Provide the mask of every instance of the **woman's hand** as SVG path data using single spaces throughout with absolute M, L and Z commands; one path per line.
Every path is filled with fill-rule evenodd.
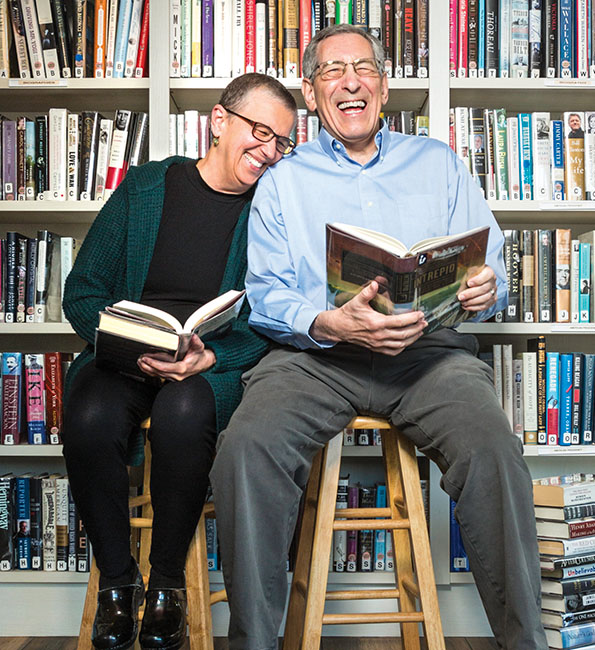
M 204 344 L 198 336 L 194 334 L 191 339 L 189 348 L 184 358 L 178 361 L 167 361 L 163 359 L 163 355 L 147 353 L 140 357 L 137 363 L 140 369 L 145 373 L 150 376 L 176 381 L 181 381 L 188 377 L 205 371 L 211 368 L 216 362 L 216 358 L 213 351 L 205 348 Z

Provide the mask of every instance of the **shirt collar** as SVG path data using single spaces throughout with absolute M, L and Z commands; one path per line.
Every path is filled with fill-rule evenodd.
M 336 161 L 340 166 L 344 161 L 354 162 L 347 154 L 344 145 L 338 140 L 329 134 L 324 127 L 320 127 L 318 139 L 324 152 Z M 375 135 L 375 141 L 377 148 L 377 152 L 364 167 L 368 167 L 378 162 L 383 160 L 389 145 L 389 130 L 385 120 L 381 118 L 381 127 Z

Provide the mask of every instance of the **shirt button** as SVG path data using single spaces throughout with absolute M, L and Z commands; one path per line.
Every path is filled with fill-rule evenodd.
M 333 146 L 336 151 L 339 151 L 340 149 L 340 144 L 337 142 L 335 142 Z
M 366 175 L 366 170 L 362 170 L 362 175 Z

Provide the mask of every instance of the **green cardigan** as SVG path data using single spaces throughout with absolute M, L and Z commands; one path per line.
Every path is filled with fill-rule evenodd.
M 125 178 L 99 213 L 86 237 L 66 282 L 63 303 L 64 312 L 78 335 L 89 344 L 75 360 L 67 374 L 65 391 L 66 395 L 74 377 L 80 368 L 93 359 L 95 330 L 98 324 L 98 315 L 105 307 L 123 299 L 140 301 L 157 237 L 163 207 L 166 171 L 171 164 L 187 161 L 184 157 L 174 156 L 161 161 L 155 161 L 130 169 Z M 249 305 L 246 299 L 239 316 L 228 334 L 220 339 L 208 342 L 207 346 L 215 352 L 217 363 L 202 375 L 212 387 L 215 398 L 218 432 L 225 428 L 242 395 L 241 374 L 256 363 L 268 349 L 268 341 L 248 327 Z M 246 253 L 249 204 L 241 211 L 235 231 L 219 293 L 232 289 L 243 289 L 247 265 Z M 172 266 L 177 265 L 184 267 L 184 260 L 172 260 Z

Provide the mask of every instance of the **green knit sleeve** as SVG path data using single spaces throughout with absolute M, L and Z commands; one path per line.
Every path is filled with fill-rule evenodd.
M 93 345 L 99 312 L 117 300 L 114 293 L 117 288 L 124 286 L 126 274 L 126 251 L 129 211 L 128 184 L 125 178 L 99 213 L 85 238 L 64 288 L 63 305 L 64 313 L 78 335 Z

